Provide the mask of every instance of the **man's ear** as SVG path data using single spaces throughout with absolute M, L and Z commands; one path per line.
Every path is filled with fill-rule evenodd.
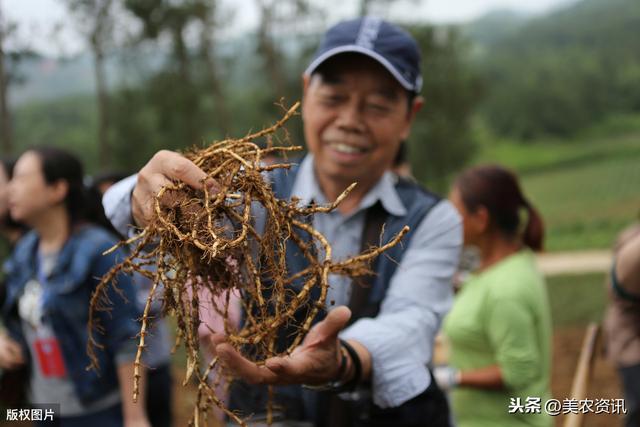
M 416 96 L 413 100 L 408 110 L 407 115 L 406 125 L 404 129 L 401 133 L 401 140 L 407 140 L 409 136 L 411 131 L 411 127 L 417 114 L 420 110 L 424 104 L 424 98 L 420 96 Z
M 302 77 L 303 91 L 303 95 L 306 94 L 308 88 L 311 80 L 311 76 L 307 74 L 303 74 Z
M 301 112 L 303 115 L 304 119 L 305 101 L 307 98 L 307 94 L 313 77 L 307 74 L 303 74 L 302 77 L 303 92 L 302 97 L 301 108 Z
M 416 96 L 413 101 L 409 112 L 410 118 L 413 122 L 418 112 L 420 111 L 424 104 L 424 98 L 421 96 Z

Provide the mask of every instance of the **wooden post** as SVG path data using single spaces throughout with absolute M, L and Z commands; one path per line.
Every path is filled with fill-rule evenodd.
M 576 370 L 573 381 L 570 398 L 580 400 L 585 399 L 588 390 L 589 382 L 595 358 L 595 350 L 598 340 L 600 329 L 599 324 L 591 323 L 588 327 L 583 342 Z M 571 413 L 565 416 L 563 427 L 580 427 L 584 414 L 580 413 L 577 414 Z

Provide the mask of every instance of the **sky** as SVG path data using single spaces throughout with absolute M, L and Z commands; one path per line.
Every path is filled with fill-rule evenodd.
M 20 28 L 17 39 L 20 44 L 27 44 L 33 49 L 39 52 L 52 55 L 72 55 L 84 49 L 82 39 L 78 36 L 72 21 L 68 18 L 63 0 L 0 0 L 3 18 L 17 22 Z M 556 7 L 560 7 L 577 0 L 536 0 L 532 1 L 514 0 L 399 0 L 389 11 L 390 18 L 397 21 L 410 20 L 417 20 L 437 23 L 462 22 L 474 19 L 494 9 L 507 8 L 517 11 L 532 13 L 542 13 Z M 230 33 L 239 33 L 256 27 L 257 13 L 252 1 L 222 0 L 229 5 L 242 5 L 242 9 L 235 11 Z M 356 2 L 336 1 L 333 9 L 327 19 L 329 24 L 354 15 Z

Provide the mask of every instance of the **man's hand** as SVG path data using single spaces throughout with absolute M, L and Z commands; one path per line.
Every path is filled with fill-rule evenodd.
M 151 217 L 154 209 L 153 200 L 162 187 L 174 181 L 181 181 L 196 189 L 201 189 L 207 176 L 204 172 L 193 163 L 178 153 L 165 150 L 156 153 L 146 165 L 139 171 L 137 183 L 132 193 L 132 216 L 138 226 L 145 226 Z M 206 185 L 213 186 L 213 180 Z
M 4 333 L 0 333 L 0 368 L 8 370 L 16 369 L 25 363 L 25 362 L 21 347 L 17 342 Z
M 346 325 L 351 315 L 350 310 L 346 307 L 338 307 L 328 313 L 325 319 L 314 326 L 309 332 L 301 345 L 294 350 L 290 356 L 282 357 L 274 357 L 266 360 L 264 365 L 259 366 L 245 358 L 228 343 L 218 343 L 215 347 L 218 357 L 234 375 L 252 384 L 321 384 L 335 379 L 339 372 L 340 360 L 338 334 Z M 214 337 L 213 341 L 222 341 L 223 337 Z

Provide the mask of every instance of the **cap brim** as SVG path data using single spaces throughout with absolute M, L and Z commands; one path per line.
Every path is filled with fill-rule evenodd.
M 305 75 L 310 75 L 315 71 L 318 66 L 328 59 L 336 55 L 343 53 L 359 53 L 367 56 L 375 60 L 391 73 L 396 80 L 407 90 L 415 92 L 419 92 L 421 88 L 420 77 L 415 85 L 410 83 L 388 60 L 378 53 L 361 45 L 351 44 L 337 47 L 328 50 L 317 57 L 311 62 L 304 72 Z

